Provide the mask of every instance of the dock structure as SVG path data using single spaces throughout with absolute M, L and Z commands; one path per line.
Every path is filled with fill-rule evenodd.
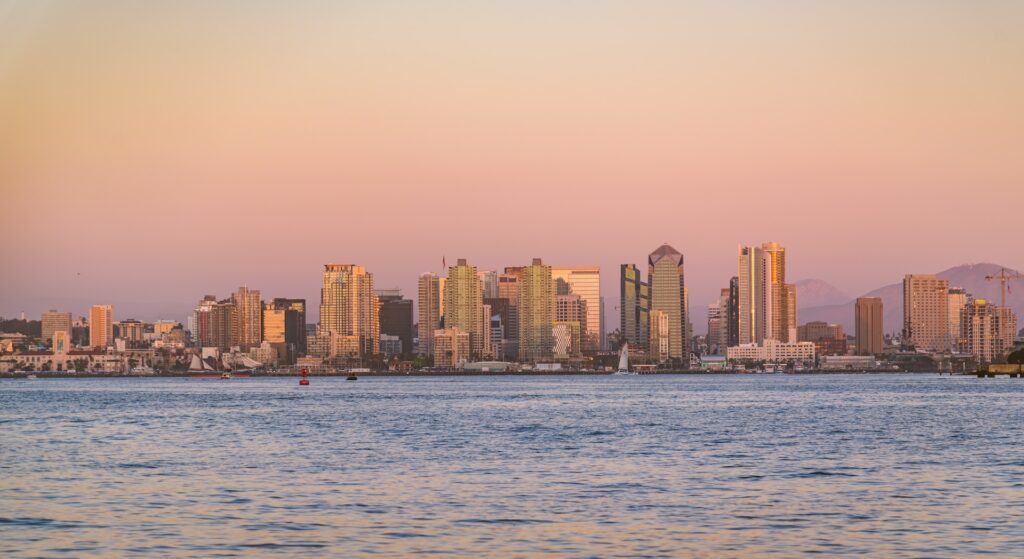
M 1004 375 L 1014 378 L 1019 378 L 1024 377 L 1024 365 L 1018 364 L 991 364 L 980 366 L 976 372 L 977 378 L 992 378 Z

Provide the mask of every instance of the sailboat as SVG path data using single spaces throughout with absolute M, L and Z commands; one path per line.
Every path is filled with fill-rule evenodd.
M 620 352 L 618 368 L 614 375 L 635 375 L 639 373 L 629 371 L 628 358 L 628 343 L 624 343 Z

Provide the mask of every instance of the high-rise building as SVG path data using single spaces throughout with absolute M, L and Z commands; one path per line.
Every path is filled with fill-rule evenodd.
M 111 305 L 92 305 L 90 312 L 90 317 L 89 321 L 90 329 L 90 346 L 95 347 L 106 347 L 113 344 L 113 313 Z
M 278 358 L 288 363 L 294 363 L 298 356 L 307 354 L 307 335 L 305 321 L 305 299 L 274 298 L 270 303 L 264 303 L 262 321 L 262 339 L 270 344 L 277 350 Z
M 739 291 L 739 279 L 737 275 L 730 279 L 730 285 L 728 289 L 728 310 L 727 314 L 728 325 L 727 323 L 728 332 L 726 337 L 727 341 L 727 346 L 730 347 L 739 345 L 739 334 L 740 330 L 739 323 L 740 318 Z
M 483 299 L 484 306 L 490 308 L 491 348 L 496 358 L 503 360 L 514 360 L 517 356 L 516 349 L 510 343 L 509 334 L 510 314 L 511 306 L 505 297 Z
M 419 276 L 418 289 L 418 323 L 419 353 L 423 356 L 433 356 L 433 337 L 434 331 L 440 329 L 441 323 L 441 295 L 439 279 L 435 273 L 424 273 Z
M 518 305 L 520 282 L 522 275 L 522 267 L 506 267 L 503 273 L 498 276 L 499 288 L 499 298 L 508 300 L 508 313 L 505 324 L 505 334 L 506 346 L 503 350 L 509 359 L 515 359 L 518 355 L 519 327 L 519 309 Z
M 469 334 L 470 340 L 470 354 L 474 357 L 480 357 L 483 353 L 485 342 L 485 336 L 489 341 L 489 332 L 485 332 L 482 320 L 482 283 L 478 275 L 476 267 L 468 264 L 466 259 L 458 259 L 456 265 L 449 267 L 447 280 L 445 284 L 444 299 L 445 314 L 444 323 L 446 329 L 456 328 Z
M 650 294 L 649 285 L 642 279 L 641 272 L 635 264 L 621 264 L 620 269 L 620 336 L 627 342 L 641 348 L 647 349 L 649 345 L 650 312 Z
M 600 267 L 552 267 L 552 276 L 555 281 L 562 280 L 568 287 L 568 293 L 579 296 L 584 305 L 586 318 L 580 321 L 582 330 L 581 351 L 595 353 L 600 350 L 602 334 L 602 325 L 600 303 Z
M 434 366 L 441 368 L 458 368 L 465 364 L 470 358 L 470 334 L 456 327 L 437 330 L 434 334 Z
M 231 347 L 236 337 L 235 330 L 237 326 L 235 307 L 233 301 L 229 299 L 218 301 L 214 295 L 207 295 L 199 304 L 193 314 L 194 330 L 192 334 L 196 344 L 201 347 L 214 347 L 222 349 L 227 349 Z
M 323 284 L 321 292 L 319 335 L 333 334 L 357 339 L 358 353 L 360 357 L 375 353 L 379 346 L 378 302 L 373 287 L 373 276 L 364 267 L 351 264 L 326 264 L 323 274 Z
M 652 331 L 654 327 L 653 311 L 660 311 L 664 313 L 668 322 L 668 359 L 679 360 L 684 364 L 688 364 L 690 346 L 688 320 L 686 305 L 685 280 L 683 255 L 667 244 L 663 244 L 649 255 L 648 264 L 648 282 L 651 294 L 650 308 L 652 312 Z M 651 355 L 655 353 L 652 346 Z
M 950 288 L 947 295 L 949 328 L 951 349 L 960 347 L 961 325 L 961 312 L 963 308 L 969 301 L 972 297 L 962 288 L 957 287 L 955 288 Z
M 553 351 L 553 358 L 557 360 L 564 360 L 571 359 L 580 355 L 580 350 L 581 329 L 579 321 L 564 322 L 556 320 L 553 324 L 552 329 Z
M 1016 317 L 1011 309 L 992 304 L 985 300 L 979 299 L 967 303 L 961 310 L 961 334 L 957 337 L 961 340 L 960 349 L 975 356 L 981 363 L 990 363 L 1004 356 L 1013 349 L 1017 326 Z
M 738 294 L 739 322 L 738 344 L 761 343 L 766 339 L 789 342 L 796 329 L 796 286 L 786 284 L 786 266 L 785 249 L 777 243 L 768 242 L 759 247 L 740 247 L 739 256 Z M 788 302 L 791 296 L 794 302 Z
M 554 321 L 555 293 L 551 267 L 543 264 L 541 259 L 535 258 L 530 266 L 522 267 L 518 302 L 519 336 L 519 356 L 521 361 L 528 362 L 551 360 L 553 351 L 552 325 Z
M 56 310 L 50 310 L 42 313 L 41 318 L 41 334 L 43 342 L 52 344 L 54 334 L 59 331 L 65 331 L 69 336 L 72 332 L 72 316 L 70 312 L 59 312 Z
M 931 352 L 945 352 L 952 349 L 948 315 L 949 307 L 948 295 L 949 289 L 948 281 L 932 275 L 907 274 L 903 282 L 904 343 L 914 346 L 916 349 Z
M 877 297 L 861 297 L 856 300 L 855 309 L 856 351 L 858 355 L 875 355 L 883 352 L 883 306 L 882 299 Z
M 379 302 L 379 322 L 380 334 L 398 337 L 401 345 L 401 351 L 397 353 L 406 358 L 412 357 L 414 335 L 413 328 L 413 301 L 409 299 L 404 299 L 399 289 L 391 289 L 387 290 L 378 290 L 377 295 Z
M 708 304 L 707 317 L 707 330 L 706 343 L 709 354 L 720 354 L 720 350 L 722 346 L 721 340 L 722 324 L 722 306 L 720 300 Z
M 478 273 L 482 286 L 482 294 L 483 298 L 495 298 L 499 297 L 498 273 L 495 271 L 479 271 Z
M 232 296 L 232 301 L 234 305 L 234 319 L 235 325 L 233 331 L 235 338 L 232 343 L 233 346 L 238 345 L 243 351 L 260 345 L 262 334 L 261 318 L 263 306 L 259 290 L 251 290 L 243 285 Z
M 669 317 L 667 312 L 657 309 L 652 309 L 650 313 L 650 323 L 649 354 L 651 358 L 659 362 L 665 362 L 671 359 L 671 339 Z
M 797 329 L 797 288 L 795 284 L 785 284 L 785 298 L 787 310 L 786 325 L 787 325 L 785 341 L 791 342 L 796 340 L 797 336 L 796 327 Z

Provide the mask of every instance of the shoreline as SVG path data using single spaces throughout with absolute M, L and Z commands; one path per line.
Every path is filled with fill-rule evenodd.
M 300 375 L 296 372 L 247 373 L 230 379 L 221 379 L 214 375 L 201 373 L 185 373 L 173 372 L 144 375 L 106 373 L 75 373 L 48 371 L 46 372 L 0 373 L 0 379 L 25 380 L 32 374 L 38 379 L 90 379 L 129 378 L 133 379 L 154 378 L 188 378 L 218 380 L 244 380 L 250 378 L 296 378 Z M 762 373 L 727 371 L 674 370 L 645 372 L 629 376 L 701 376 L 724 375 L 734 376 L 819 375 L 839 375 L 846 374 L 869 375 L 902 374 L 927 374 L 943 376 L 975 376 L 976 372 L 948 373 L 936 371 L 848 370 L 810 370 L 795 372 Z M 415 371 L 407 373 L 384 371 L 354 373 L 359 377 L 392 377 L 396 378 L 419 377 L 474 377 L 478 376 L 495 377 L 570 376 L 613 376 L 614 372 L 594 371 L 525 371 L 509 372 Z M 310 378 L 323 377 L 346 377 L 353 374 L 344 370 L 311 374 Z

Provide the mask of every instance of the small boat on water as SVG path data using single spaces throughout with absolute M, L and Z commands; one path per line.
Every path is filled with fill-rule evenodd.
M 629 370 L 628 357 L 628 344 L 624 343 L 620 352 L 619 361 L 617 371 L 612 374 L 614 375 L 637 375 L 638 373 Z
M 38 378 L 37 375 L 33 374 L 30 374 L 26 376 L 27 381 L 28 380 L 35 380 Z

